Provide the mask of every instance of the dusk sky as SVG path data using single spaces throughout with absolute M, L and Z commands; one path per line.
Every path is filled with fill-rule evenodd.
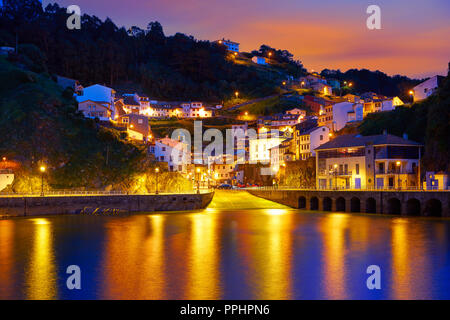
M 450 1 L 446 0 L 381 0 L 373 1 L 349 0 L 338 1 L 332 0 L 309 1 L 295 0 L 227 0 L 96 0 L 58 0 L 57 3 L 66 7 L 72 4 L 79 5 L 83 13 L 95 15 L 102 19 L 109 17 L 119 26 L 129 27 L 133 25 L 145 28 L 149 21 L 158 21 L 162 24 L 166 35 L 181 32 L 202 40 L 216 40 L 223 37 L 241 43 L 241 51 L 250 51 L 264 44 L 281 49 L 286 49 L 293 53 L 296 59 L 300 59 L 308 70 L 320 71 L 325 68 L 346 70 L 352 68 L 378 69 L 390 75 L 399 74 L 415 77 L 423 77 L 438 74 L 446 75 L 450 54 Z M 381 7 L 381 30 L 368 30 L 366 26 L 366 9 L 371 3 Z M 43 0 L 44 6 L 53 1 Z

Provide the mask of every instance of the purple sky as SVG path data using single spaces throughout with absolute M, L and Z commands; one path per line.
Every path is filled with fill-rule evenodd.
M 450 0 L 380 0 L 374 1 L 348 0 L 316 0 L 312 1 L 290 0 L 147 0 L 56 0 L 62 7 L 74 4 L 79 5 L 83 13 L 95 15 L 102 19 L 109 17 L 119 26 L 130 26 L 135 25 L 145 29 L 148 22 L 157 20 L 163 25 L 166 35 L 182 32 L 203 40 L 215 40 L 224 37 L 241 43 L 241 51 L 250 51 L 264 44 L 292 52 L 296 59 L 300 59 L 309 70 L 319 71 L 325 68 L 346 70 L 350 68 L 367 68 L 373 70 L 377 69 L 391 75 L 402 74 L 413 77 L 423 77 L 438 74 L 445 75 L 450 57 Z M 381 30 L 368 30 L 366 26 L 366 9 L 371 3 L 381 7 Z M 44 6 L 54 1 L 43 0 Z

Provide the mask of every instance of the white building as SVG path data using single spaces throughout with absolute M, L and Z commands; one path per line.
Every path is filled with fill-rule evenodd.
M 88 87 L 84 87 L 82 95 L 75 96 L 78 103 L 85 102 L 89 100 L 100 104 L 104 106 L 111 111 L 111 119 L 114 119 L 116 114 L 115 105 L 115 94 L 116 94 L 115 90 L 108 87 L 97 84 Z
M 221 39 L 223 40 L 218 40 L 215 42 L 221 45 L 225 45 L 227 48 L 227 50 L 234 52 L 239 52 L 239 46 L 240 44 L 236 42 L 229 40 Z
M 421 83 L 413 88 L 413 92 L 414 102 L 420 101 L 425 99 L 432 95 L 441 84 L 445 77 L 437 75 Z
M 295 138 L 296 148 L 296 155 L 297 159 L 305 160 L 311 157 L 311 156 L 315 156 L 315 149 L 321 145 L 329 141 L 329 128 L 325 126 L 318 127 L 312 128 L 303 132 L 296 131 L 299 133 Z
M 260 134 L 257 138 L 249 139 L 249 163 L 255 163 L 262 162 L 266 163 L 270 162 L 271 158 L 270 149 L 281 144 L 281 142 L 286 139 L 272 134 Z
M 338 131 L 345 127 L 345 126 L 349 120 L 349 112 L 354 112 L 354 103 L 348 102 L 342 102 L 333 105 L 333 127 L 334 131 Z
M 154 154 L 156 160 L 162 162 L 167 162 L 168 164 L 169 171 L 176 171 L 186 173 L 189 165 L 191 161 L 191 153 L 189 149 L 189 145 L 180 141 L 167 137 L 155 140 L 155 145 L 150 147 L 150 153 Z
M 387 134 L 370 136 L 350 135 L 340 136 L 316 148 L 316 178 L 317 187 L 322 189 L 329 188 L 360 189 L 392 189 L 417 187 L 420 174 L 420 164 L 421 144 L 407 139 Z
M 264 57 L 258 56 L 254 56 L 252 59 L 252 61 L 256 64 L 262 65 L 266 65 L 267 63 L 267 59 Z

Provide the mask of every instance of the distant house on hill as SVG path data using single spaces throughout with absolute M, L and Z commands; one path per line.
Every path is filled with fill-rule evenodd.
M 78 106 L 78 110 L 82 112 L 86 118 L 90 118 L 94 119 L 97 118 L 102 121 L 106 121 L 111 120 L 111 110 L 108 106 L 106 102 L 100 102 L 89 100 L 85 100 L 87 101 L 79 102 Z
M 256 64 L 263 65 L 267 65 L 267 59 L 264 57 L 258 56 L 254 56 L 252 59 L 252 61 Z
M 413 88 L 413 92 L 414 102 L 420 101 L 425 99 L 427 98 L 435 92 L 440 86 L 445 78 L 445 77 L 437 75 L 419 84 Z
M 82 95 L 75 96 L 79 104 L 79 109 L 81 103 L 88 101 L 94 102 L 102 105 L 111 111 L 108 121 L 114 119 L 116 114 L 115 107 L 115 94 L 116 94 L 115 90 L 101 85 L 97 84 L 84 88 Z
M 119 124 L 127 127 L 127 131 L 130 138 L 136 140 L 144 141 L 148 141 L 152 140 L 152 136 L 148 117 L 134 113 L 126 114 L 120 116 L 117 120 Z
M 218 45 L 223 45 L 227 47 L 227 50 L 234 52 L 239 52 L 239 46 L 240 44 L 236 42 L 234 42 L 230 40 L 226 40 L 223 38 L 222 40 L 218 40 L 214 42 L 220 44 Z

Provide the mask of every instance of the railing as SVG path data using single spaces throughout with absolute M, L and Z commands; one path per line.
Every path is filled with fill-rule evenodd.
M 379 188 L 375 187 L 359 188 L 358 189 L 351 187 L 334 187 L 330 188 L 328 187 L 324 188 L 308 187 L 303 187 L 281 186 L 260 186 L 262 187 L 250 188 L 243 188 L 246 189 L 269 190 L 286 190 L 309 191 L 411 191 L 430 192 L 434 192 L 438 191 L 445 192 L 450 192 L 450 189 L 442 190 L 437 190 L 423 189 L 419 187 L 403 187 L 399 188 L 395 187 L 385 187 Z
M 54 190 L 50 191 L 45 191 L 43 195 L 47 197 L 50 196 L 124 196 L 131 195 L 155 195 L 155 192 L 150 192 L 146 193 L 142 192 L 135 193 L 119 191 L 87 191 L 65 190 Z M 0 197 L 38 197 L 43 194 L 40 192 L 16 193 L 14 192 L 0 192 Z M 196 189 L 191 191 L 181 192 L 167 192 L 159 191 L 157 195 L 185 194 L 195 194 L 197 193 Z M 200 189 L 201 194 L 210 192 L 213 190 L 204 189 Z

